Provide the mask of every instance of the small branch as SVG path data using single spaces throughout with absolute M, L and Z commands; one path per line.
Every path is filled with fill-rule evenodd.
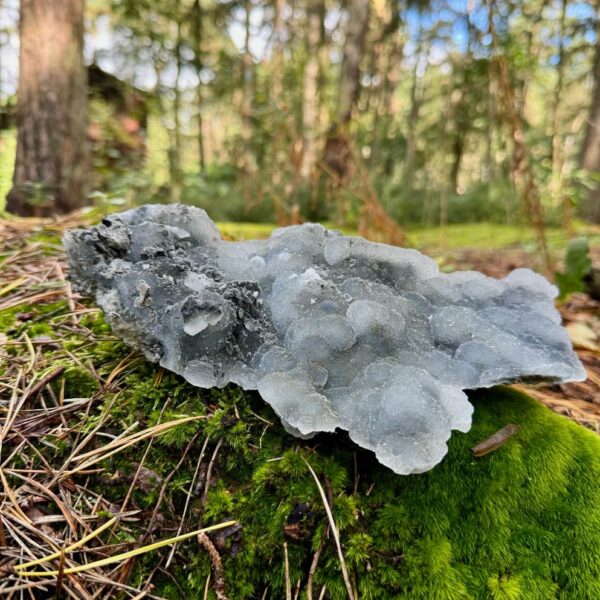
M 228 600 L 228 599 L 225 593 L 225 583 L 222 562 L 219 554 L 214 545 L 206 533 L 200 532 L 198 535 L 198 542 L 204 547 L 208 553 L 213 567 L 214 579 L 214 589 L 218 600 Z
M 207 469 L 205 483 L 203 492 L 200 503 L 201 509 L 203 511 L 205 506 L 208 494 L 214 463 L 216 459 L 218 453 L 222 444 L 223 438 L 220 438 L 217 443 L 214 450 Z M 202 514 L 200 520 L 200 526 L 202 523 Z
M 40 392 L 51 382 L 58 377 L 65 371 L 65 367 L 61 366 L 53 371 L 41 380 L 36 384 L 27 392 L 25 394 L 22 400 L 23 403 L 30 398 L 34 397 Z
M 313 600 L 313 580 L 316 570 L 322 549 L 322 543 L 318 548 L 315 553 L 309 570 L 306 589 L 307 600 Z
M 474 456 L 477 457 L 482 457 L 496 450 L 502 446 L 521 429 L 517 424 L 509 424 L 501 429 L 485 440 L 481 442 L 471 449 Z

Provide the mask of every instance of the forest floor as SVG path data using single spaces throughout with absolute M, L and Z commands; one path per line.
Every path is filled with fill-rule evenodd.
M 133 403 L 139 394 L 156 394 L 155 407 L 164 401 L 165 387 L 176 388 L 175 380 L 158 368 L 144 376 L 154 382 L 155 392 L 132 377 L 145 368 L 145 362 L 112 337 L 97 308 L 73 293 L 66 278 L 67 266 L 60 238 L 65 229 L 89 223 L 89 219 L 76 216 L 55 221 L 0 220 L 0 417 L 5 426 L 0 430 L 0 476 L 6 496 L 0 510 L 0 547 L 15 539 L 29 558 L 40 559 L 53 545 L 51 537 L 56 534 L 57 520 L 95 535 L 95 522 L 84 515 L 118 515 L 124 529 L 108 551 L 99 545 L 85 560 L 100 560 L 116 551 L 147 546 L 147 536 L 135 537 L 136 523 L 149 520 L 148 531 L 159 526 L 172 537 L 182 531 L 185 509 L 180 523 L 162 523 L 161 505 L 169 501 L 170 476 L 158 481 L 155 471 L 142 464 L 156 434 L 169 435 L 202 419 L 203 427 L 223 427 L 227 420 L 228 452 L 237 452 L 234 437 L 238 408 L 227 400 L 215 400 L 204 417 L 181 417 L 181 410 L 155 409 L 144 433 L 130 433 L 125 407 L 119 412 L 113 408 L 130 395 Z M 588 381 L 574 384 L 527 386 L 526 392 L 554 410 L 600 434 L 600 304 L 583 294 L 575 294 L 559 307 L 580 358 L 588 370 Z M 481 235 L 485 247 L 459 247 L 457 243 L 422 245 L 422 249 L 434 256 L 443 270 L 474 268 L 499 278 L 515 267 L 537 265 L 532 245 L 509 244 L 490 249 L 488 237 Z M 133 563 L 125 562 L 116 567 L 83 572 L 78 579 L 58 574 L 57 588 L 62 585 L 71 597 L 100 597 L 115 586 L 131 597 L 152 597 L 150 579 L 161 576 L 157 567 L 145 573 L 147 587 L 128 587 Z M 142 440 L 150 442 L 134 476 L 123 474 L 127 467 L 116 468 L 114 478 L 104 483 L 125 491 L 118 507 L 105 496 L 75 481 L 70 475 L 100 477 L 98 463 Z M 226 503 L 226 496 L 209 489 L 212 467 L 221 445 L 219 440 L 197 477 L 207 482 L 198 492 L 203 509 L 216 520 L 224 510 L 217 501 Z M 220 543 L 236 547 L 236 525 L 224 527 L 222 538 L 203 539 L 218 588 Z M 44 590 L 44 580 L 7 579 L 0 586 L 0 593 Z M 267 415 L 252 405 L 241 417 L 257 430 L 270 426 Z M 133 493 L 138 506 L 144 503 L 136 494 L 143 494 L 156 505 L 141 516 L 128 508 Z M 239 239 L 254 228 L 224 223 L 221 229 L 227 237 Z M 35 507 L 50 500 L 64 516 L 48 515 Z M 17 547 L 0 559 L 0 573 L 15 562 Z M 44 482 L 49 476 L 63 482 L 60 498 Z M 72 417 L 83 412 L 91 418 L 79 428 L 71 426 Z M 175 454 L 184 460 L 200 430 Z M 111 437 L 110 444 L 100 447 L 90 442 L 95 434 Z M 59 553 L 62 569 L 73 565 L 71 558 Z M 167 455 L 157 454 L 161 461 L 174 460 L 172 450 Z M 565 247 L 555 243 L 554 250 L 558 259 Z M 52 460 L 39 450 L 40 444 L 53 454 Z M 600 253 L 595 249 L 594 262 L 600 262 Z M 10 487 L 6 477 L 20 485 Z M 185 507 L 195 483 L 191 482 Z M 65 546 L 75 540 L 64 538 Z M 438 232 L 427 235 L 436 240 Z M 225 409 L 235 414 L 223 416 Z M 466 240 L 463 227 L 460 239 Z M 175 423 L 180 429 L 168 429 Z

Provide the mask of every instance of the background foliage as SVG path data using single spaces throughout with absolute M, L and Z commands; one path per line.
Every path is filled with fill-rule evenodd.
M 580 204 L 586 217 L 596 210 L 585 210 L 586 199 L 597 184 L 596 170 L 587 168 L 585 138 L 593 122 L 600 48 L 597 5 L 577 0 L 488 1 L 446 0 L 372 0 L 366 19 L 358 25 L 365 37 L 361 46 L 349 27 L 359 2 L 260 0 L 88 0 L 86 7 L 86 62 L 116 76 L 130 102 L 125 113 L 140 123 L 134 133 L 114 115 L 115 96 L 92 101 L 94 196 L 114 205 L 177 200 L 207 208 L 215 219 L 287 223 L 303 219 L 335 221 L 338 225 L 360 226 L 365 205 L 375 197 L 396 222 L 406 227 L 478 221 L 513 224 L 528 221 L 518 184 L 520 168 L 510 118 L 513 111 L 520 124 L 547 222 L 568 227 Z M 1 109 L 9 116 L 14 112 L 17 71 L 15 48 L 18 7 L 10 0 L 1 11 L 0 51 L 5 56 L 0 84 Z M 353 48 L 360 53 L 354 98 L 346 98 L 345 56 Z M 0 142 L 2 170 L 9 172 L 15 144 L 8 129 Z M 344 139 L 345 149 L 332 151 L 331 140 Z M 504 83 L 497 65 L 506 65 L 510 77 Z M 4 196 L 9 176 L 1 174 L 0 195 Z M 350 102 L 349 118 L 340 117 L 344 102 Z M 509 84 L 512 101 L 502 91 Z

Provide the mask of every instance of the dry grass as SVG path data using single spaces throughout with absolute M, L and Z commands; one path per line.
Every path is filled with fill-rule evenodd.
M 132 354 L 104 371 L 91 361 L 71 353 L 65 340 L 74 334 L 93 345 L 99 341 L 111 341 L 110 337 L 99 338 L 83 324 L 83 316 L 98 310 L 82 305 L 65 279 L 66 265 L 62 247 L 58 244 L 34 240 L 37 233 L 59 233 L 66 228 L 81 224 L 82 219 L 73 217 L 49 224 L 31 220 L 0 222 L 0 315 L 17 310 L 15 330 L 0 333 L 0 557 L 0 597 L 13 598 L 49 597 L 54 595 L 87 600 L 114 597 L 117 593 L 130 598 L 152 598 L 152 573 L 141 586 L 133 587 L 126 584 L 136 555 L 202 535 L 212 527 L 188 532 L 189 524 L 181 520 L 178 530 L 155 526 L 165 494 L 160 494 L 150 522 L 139 510 L 127 510 L 128 495 L 119 507 L 89 487 L 88 477 L 102 471 L 102 461 L 135 445 L 151 444 L 154 439 L 177 426 L 207 417 L 186 417 L 156 424 L 138 431 L 126 430 L 116 435 L 107 410 L 95 419 L 92 430 L 85 419 L 109 396 L 116 402 L 124 385 L 123 378 L 141 358 Z M 98 382 L 98 391 L 89 398 L 72 398 L 65 394 L 64 367 L 48 362 L 46 348 L 53 348 L 52 357 L 79 366 Z M 53 336 L 31 337 L 19 323 L 35 323 L 33 308 L 48 307 L 56 303 L 60 307 L 41 314 L 52 326 Z M 61 446 L 71 450 L 57 465 L 54 457 Z M 132 487 L 144 467 L 140 462 Z M 141 539 L 137 535 L 141 524 L 145 532 Z M 28 570 L 35 565 L 42 567 L 39 571 Z M 230 527 L 234 521 L 219 526 Z

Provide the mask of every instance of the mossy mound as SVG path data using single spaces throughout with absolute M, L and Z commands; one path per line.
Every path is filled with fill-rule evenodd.
M 466 598 L 547 599 L 556 597 L 577 599 L 600 598 L 600 438 L 515 391 L 499 389 L 471 394 L 476 407 L 473 429 L 467 434 L 454 434 L 447 459 L 427 474 L 404 477 L 395 475 L 340 436 L 328 436 L 303 444 L 275 431 L 266 434 L 248 469 L 224 469 L 206 504 L 206 511 L 213 521 L 233 516 L 243 524 L 243 544 L 236 556 L 225 559 L 226 583 L 232 598 L 260 597 L 268 586 L 271 597 L 284 597 L 283 545 L 291 528 L 296 539 L 287 538 L 292 583 L 304 583 L 315 550 L 323 543 L 323 551 L 313 579 L 317 591 L 325 584 L 331 598 L 347 597 L 332 539 L 325 539 L 326 519 L 315 485 L 302 458 L 306 458 L 327 484 L 333 498 L 333 513 L 341 534 L 343 546 L 360 598 Z M 192 596 L 204 582 L 209 567 L 207 559 L 190 548 L 187 565 L 180 564 L 173 571 L 181 587 Z M 508 423 L 519 424 L 520 432 L 498 450 L 482 458 L 473 458 L 470 448 Z M 293 528 L 289 526 L 290 517 L 306 506 L 309 513 Z M 166 582 L 161 592 L 176 597 L 175 586 Z

